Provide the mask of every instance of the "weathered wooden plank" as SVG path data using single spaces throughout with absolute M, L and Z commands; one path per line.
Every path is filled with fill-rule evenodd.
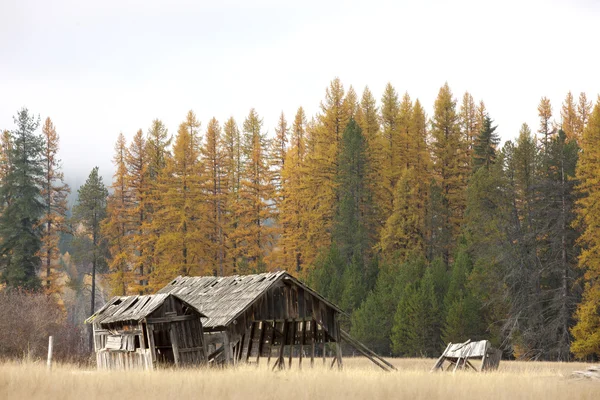
M 225 364 L 228 365 L 233 364 L 233 360 L 232 356 L 230 339 L 229 332 L 226 332 L 224 336 L 224 340 L 223 345 L 224 350 Z
M 296 322 L 292 320 L 293 321 L 288 321 L 290 331 L 289 340 L 289 353 L 288 368 L 292 369 L 291 368 L 293 355 L 294 346 L 295 332 L 296 325 L 295 327 Z
M 316 331 L 316 327 L 313 319 L 309 322 L 310 323 L 310 327 L 312 332 L 311 337 L 311 344 L 310 342 L 311 348 L 311 359 L 310 364 L 312 369 L 314 367 L 315 349 L 315 344 L 316 334 L 315 336 Z
M 175 366 L 179 366 L 180 364 L 180 359 L 178 342 L 177 337 L 177 332 L 176 330 L 177 328 L 175 324 L 172 324 L 169 331 L 174 358 Z
M 244 335 L 244 341 L 242 351 L 241 362 L 245 363 L 247 362 L 250 348 L 254 324 L 252 322 L 246 330 L 245 334 Z

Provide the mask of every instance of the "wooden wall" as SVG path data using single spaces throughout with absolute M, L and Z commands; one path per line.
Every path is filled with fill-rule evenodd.
M 140 323 L 128 321 L 105 324 L 101 326 L 94 324 L 94 340 L 97 357 L 97 364 L 99 369 L 153 369 L 157 366 L 163 365 L 188 366 L 201 365 L 207 362 L 206 346 L 204 342 L 203 331 L 200 315 L 192 309 L 188 309 L 179 299 L 170 296 L 165 299 L 164 303 Z
M 332 364 L 342 365 L 342 357 L 340 343 L 341 339 L 337 311 L 317 297 L 292 282 L 279 281 L 264 294 L 258 298 L 235 320 L 226 327 L 208 328 L 205 338 L 208 348 L 209 360 L 218 363 L 260 363 L 262 359 L 269 363 L 273 360 L 278 368 L 292 365 L 292 357 L 298 358 L 298 366 L 302 367 L 303 357 L 308 359 L 313 366 L 316 355 L 325 355 L 327 343 L 335 343 L 331 349 L 333 357 Z

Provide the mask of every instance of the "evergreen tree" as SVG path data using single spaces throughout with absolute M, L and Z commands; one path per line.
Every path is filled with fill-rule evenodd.
M 392 328 L 399 301 L 403 296 L 404 290 L 408 284 L 414 284 L 420 280 L 423 275 L 426 266 L 422 256 L 413 254 L 403 263 L 391 262 L 380 266 L 376 284 L 372 291 L 358 309 L 353 312 L 351 332 L 352 336 L 364 343 L 379 354 L 391 354 L 392 344 L 391 340 Z M 377 325 L 377 329 L 372 328 Z
M 496 132 L 497 126 L 492 126 L 492 120 L 487 114 L 484 119 L 483 126 L 476 139 L 474 146 L 473 160 L 472 164 L 476 171 L 480 166 L 489 169 L 491 164 L 495 161 L 496 155 L 496 148 L 500 141 L 500 138 Z
M 73 218 L 78 227 L 90 242 L 89 250 L 87 253 L 90 259 L 91 267 L 91 302 L 89 315 L 93 315 L 95 311 L 96 289 L 96 273 L 103 271 L 106 261 L 105 241 L 101 233 L 101 224 L 106 215 L 108 192 L 102 180 L 98 173 L 98 167 L 94 167 L 90 173 L 85 183 L 78 190 L 78 197 L 77 202 L 73 208 Z M 89 330 L 89 343 L 90 349 L 93 349 L 93 333 L 90 325 Z
M 366 141 L 359 126 L 354 119 L 350 119 L 342 137 L 338 164 L 339 168 L 337 179 L 337 197 L 340 199 L 333 226 L 333 240 L 340 252 L 342 258 L 347 266 L 344 272 L 344 291 L 342 300 L 347 309 L 351 310 L 358 306 L 374 283 L 373 278 L 374 271 L 370 270 L 371 250 L 374 243 L 369 234 L 369 227 L 373 226 L 373 220 L 372 195 L 367 181 L 370 168 L 367 157 L 368 150 Z
M 372 197 L 366 180 L 368 176 L 369 166 L 367 158 L 367 146 L 362 131 L 354 119 L 350 119 L 342 138 L 338 164 L 340 166 L 337 178 L 339 203 L 333 229 L 333 239 L 339 249 L 342 256 L 348 263 L 352 262 L 353 258 L 358 256 L 359 260 L 364 261 L 368 259 L 371 243 L 368 233 L 368 219 L 371 208 Z
M 468 280 L 473 267 L 470 255 L 466 252 L 466 247 L 464 244 L 458 248 L 458 253 L 452 266 L 448 291 L 445 296 L 444 301 L 445 322 L 444 324 L 442 338 L 446 343 L 453 342 L 453 343 L 462 342 L 468 339 L 475 340 L 480 340 L 485 338 L 485 327 L 482 322 L 484 319 L 480 312 L 481 306 L 478 300 L 472 293 L 468 284 Z
M 393 354 L 417 357 L 423 357 L 432 356 L 439 353 L 441 347 L 440 334 L 440 320 L 441 314 L 440 303 L 438 299 L 433 268 L 427 268 L 422 279 L 415 283 L 408 283 L 404 290 L 396 311 L 391 337 Z
M 42 247 L 40 222 L 44 212 L 44 205 L 41 195 L 40 183 L 43 179 L 44 174 L 43 163 L 43 138 L 35 133 L 39 125 L 39 119 L 29 114 L 28 110 L 24 108 L 19 111 L 14 119 L 17 128 L 12 132 L 12 145 L 8 150 L 8 167 L 0 188 L 0 197 L 3 208 L 0 217 L 0 252 L 2 273 L 0 278 L 3 283 L 10 287 L 20 287 L 28 289 L 39 289 L 40 281 L 37 275 L 37 271 L 40 265 L 39 253 Z
M 41 193 L 45 210 L 41 222 L 43 224 L 42 247 L 40 254 L 42 263 L 45 268 L 46 279 L 45 284 L 47 293 L 56 293 L 60 290 L 57 280 L 56 268 L 51 267 L 57 266 L 60 252 L 58 247 L 61 233 L 66 232 L 67 197 L 70 192 L 69 186 L 64 183 L 64 176 L 61 170 L 61 162 L 58 158 L 59 138 L 51 119 L 47 117 L 42 130 L 44 139 L 43 158 L 43 180 Z

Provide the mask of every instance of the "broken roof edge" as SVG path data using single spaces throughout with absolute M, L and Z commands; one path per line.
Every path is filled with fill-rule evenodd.
M 278 281 L 288 279 L 305 290 L 336 311 L 349 318 L 349 314 L 342 310 L 341 308 L 325 298 L 285 270 L 282 271 L 269 272 L 265 274 L 272 274 L 276 275 L 275 279 L 272 279 L 271 283 L 262 290 L 256 294 L 255 299 L 263 295 Z M 254 300 L 251 301 L 237 313 L 232 316 L 222 324 L 214 327 L 215 328 L 224 328 L 250 308 Z M 179 279 L 186 278 L 201 278 L 204 276 L 186 276 L 186 277 L 179 275 L 166 285 L 161 291 L 165 288 L 171 286 L 176 286 L 175 282 Z M 261 274 L 236 275 L 222 277 L 217 278 L 238 278 Z
M 141 322 L 160 307 L 169 296 L 172 296 L 180 301 L 184 304 L 198 313 L 201 318 L 209 318 L 196 307 L 176 294 L 170 293 L 156 293 L 158 294 L 144 295 L 115 296 L 110 299 L 105 305 L 84 321 L 84 324 L 90 324 L 94 323 L 95 319 L 105 311 L 118 300 L 122 301 L 128 298 L 135 297 L 155 297 L 164 295 L 164 299 L 156 304 L 155 306 L 145 312 L 143 316 L 137 317 L 118 319 L 112 321 L 109 323 L 132 321 Z M 131 302 L 127 309 L 136 303 Z

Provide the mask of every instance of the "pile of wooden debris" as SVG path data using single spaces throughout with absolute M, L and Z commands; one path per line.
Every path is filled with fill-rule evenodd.
M 584 371 L 574 371 L 571 375 L 572 378 L 581 379 L 589 379 L 600 380 L 600 365 L 595 365 L 597 366 L 592 366 L 588 368 Z
M 458 369 L 471 369 L 478 372 L 497 370 L 503 353 L 501 351 L 492 347 L 489 341 L 485 340 L 474 342 L 470 340 L 463 343 L 449 343 L 444 351 L 430 372 L 443 371 L 445 361 L 448 365 L 446 371 L 450 370 L 455 371 Z

